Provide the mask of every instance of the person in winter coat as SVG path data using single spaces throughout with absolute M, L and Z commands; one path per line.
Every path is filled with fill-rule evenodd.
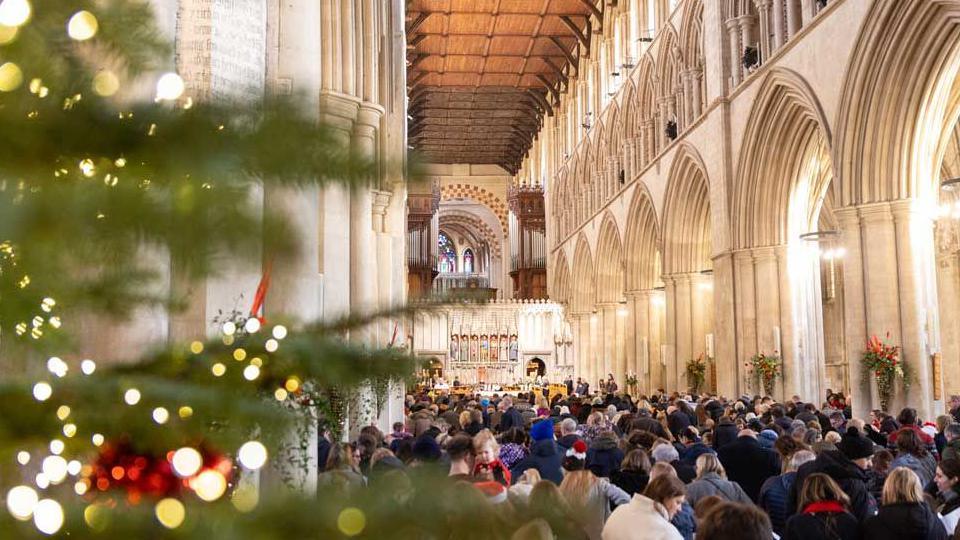
M 504 433 L 514 427 L 523 428 L 524 424 L 521 412 L 518 408 L 513 406 L 513 398 L 506 395 L 500 403 L 500 409 L 502 412 L 498 427 L 498 433 Z
M 947 425 L 944 431 L 946 442 L 942 456 L 942 460 L 952 459 L 956 459 L 960 460 L 960 423 Z
M 897 418 L 897 421 L 901 427 L 888 435 L 888 446 L 895 447 L 897 438 L 899 434 L 906 430 L 912 431 L 916 433 L 922 442 L 925 448 L 936 456 L 936 447 L 933 437 L 924 432 L 918 424 L 918 415 L 915 409 L 907 407 L 901 410 Z
M 651 466 L 650 461 L 645 451 L 639 448 L 636 448 L 627 453 L 622 462 L 619 469 L 611 473 L 610 477 L 610 481 L 632 496 L 637 493 L 642 493 L 649 481 L 649 471 Z
M 816 457 L 814 453 L 808 450 L 800 450 L 795 452 L 789 457 L 785 472 L 777 476 L 769 478 L 762 486 L 757 504 L 769 515 L 774 532 L 782 536 L 787 518 L 792 512 L 788 512 L 788 504 L 789 496 L 797 476 L 797 469 L 804 464 L 813 461 Z
M 850 427 L 842 437 L 838 450 L 829 450 L 821 452 L 815 460 L 799 467 L 796 479 L 790 493 L 787 509 L 790 514 L 796 513 L 799 490 L 808 475 L 815 473 L 825 473 L 838 483 L 850 500 L 849 510 L 861 522 L 876 511 L 876 502 L 868 490 L 868 471 L 875 446 L 854 427 Z
M 937 468 L 934 480 L 938 490 L 937 501 L 937 512 L 948 534 L 954 537 L 958 521 L 960 521 L 960 459 L 943 459 Z
M 922 488 L 915 473 L 903 466 L 891 470 L 884 485 L 882 503 L 877 514 L 866 519 L 863 525 L 863 537 L 872 540 L 947 540 L 948 536 L 943 524 L 924 502 Z
M 661 475 L 649 484 L 642 495 L 637 493 L 628 503 L 617 508 L 607 521 L 602 531 L 602 540 L 682 540 L 682 536 L 669 521 L 680 509 L 685 495 L 684 484 L 673 475 Z
M 546 419 L 534 423 L 530 431 L 530 436 L 533 441 L 531 445 L 529 455 L 511 468 L 510 472 L 512 477 L 517 479 L 528 469 L 534 468 L 538 470 L 542 479 L 559 484 L 563 481 L 562 467 L 563 457 L 554 440 L 553 429 L 553 421 Z M 584 452 L 586 449 L 581 440 L 577 442 L 583 446 Z
M 674 468 L 679 478 L 685 483 L 690 483 L 696 478 L 696 470 L 688 464 L 680 461 L 678 450 L 671 444 L 664 441 L 659 444 L 655 444 L 652 450 L 652 456 L 655 462 L 668 463 Z
M 815 473 L 807 476 L 800 491 L 799 500 L 800 512 L 787 520 L 782 540 L 860 540 L 860 523 L 848 510 L 849 499 L 837 483 L 823 473 Z
M 735 423 L 728 417 L 723 417 L 717 424 L 714 431 L 713 443 L 713 447 L 716 451 L 728 444 L 735 442 L 738 437 L 738 429 Z
M 757 438 L 757 433 L 749 429 L 744 429 L 740 433 L 736 441 L 721 447 L 718 451 L 718 456 L 725 469 L 730 480 L 737 482 L 750 497 L 754 501 L 758 500 L 760 488 L 766 479 L 781 474 L 781 465 L 779 457 L 774 451 L 762 448 Z
M 604 478 L 599 478 L 589 471 L 584 469 L 586 455 L 578 451 L 582 446 L 582 442 L 577 442 L 564 461 L 564 468 L 567 472 L 560 486 L 560 490 L 572 510 L 572 515 L 579 524 L 590 540 L 599 540 L 605 524 L 611 513 L 611 506 L 626 505 L 631 498 L 622 490 Z
M 613 472 L 619 469 L 620 465 L 624 458 L 624 453 L 619 447 L 619 440 L 615 433 L 611 431 L 603 432 L 592 441 L 589 447 L 586 458 L 586 468 L 599 477 L 609 478 Z
M 922 486 L 926 486 L 933 478 L 936 471 L 936 460 L 931 452 L 927 450 L 916 431 L 907 429 L 899 431 L 896 440 L 897 455 L 891 464 L 891 468 L 904 467 L 914 471 L 919 478 Z
M 560 438 L 557 442 L 557 445 L 561 451 L 561 453 L 565 453 L 577 440 L 581 440 L 580 437 L 577 433 L 577 423 L 575 419 L 571 418 L 566 418 L 560 422 Z
M 752 502 L 749 497 L 737 483 L 727 480 L 725 470 L 716 456 L 712 454 L 703 454 L 696 460 L 696 479 L 687 487 L 687 501 L 691 506 L 696 507 L 698 502 L 703 498 L 711 495 L 718 496 L 725 500 L 732 502 L 751 504 Z
M 684 447 L 680 454 L 681 461 L 687 464 L 695 467 L 696 460 L 701 455 L 707 453 L 715 454 L 715 451 L 702 442 L 697 428 L 690 426 L 681 432 L 679 438 Z

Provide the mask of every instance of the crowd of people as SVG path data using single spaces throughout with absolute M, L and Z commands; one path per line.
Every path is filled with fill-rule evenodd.
M 709 395 L 658 394 L 636 398 L 620 393 L 544 397 L 538 393 L 486 397 L 427 392 L 406 397 L 407 417 L 386 434 L 372 426 L 364 428 L 354 444 L 333 444 L 322 438 L 320 489 L 363 490 L 383 479 L 425 475 L 443 479 L 451 500 L 469 501 L 478 516 L 489 516 L 490 536 L 523 539 L 579 538 L 611 540 L 852 539 L 935 540 L 953 538 L 960 513 L 960 400 L 954 402 L 951 414 L 923 420 L 913 408 L 903 408 L 895 418 L 877 409 L 867 418 L 853 418 L 848 398 L 831 392 L 822 404 L 804 403 L 797 396 L 783 403 L 759 396 L 730 399 Z

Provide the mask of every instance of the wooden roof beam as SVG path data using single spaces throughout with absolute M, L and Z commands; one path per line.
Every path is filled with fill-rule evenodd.
M 406 34 L 410 35 L 416 32 L 419 27 L 434 13 L 431 12 L 420 12 L 414 21 L 406 28 Z
M 554 97 L 557 104 L 559 104 L 560 100 L 560 95 L 558 91 L 554 88 L 552 83 L 542 75 L 538 74 L 536 76 L 539 81 L 542 82 L 547 89 Z
M 564 25 L 571 31 L 581 44 L 583 46 L 589 51 L 590 46 L 589 42 L 589 38 L 584 33 L 570 18 L 565 16 L 561 16 L 560 18 Z
M 593 16 L 602 24 L 603 18 L 603 14 L 600 8 L 596 7 L 595 0 L 580 0 L 581 4 L 588 8 Z
M 527 92 L 537 103 L 543 107 L 547 114 L 547 115 L 552 117 L 554 114 L 553 109 L 547 100 L 540 94 L 534 90 L 528 89 Z
M 566 49 L 558 39 L 554 37 L 550 37 L 550 41 L 561 51 L 568 62 L 573 66 L 577 65 L 576 59 L 571 52 Z

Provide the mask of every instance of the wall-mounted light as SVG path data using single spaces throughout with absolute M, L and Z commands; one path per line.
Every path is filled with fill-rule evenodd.
M 623 64 L 620 66 L 624 69 L 632 69 L 635 65 L 635 58 L 631 56 L 625 56 Z
M 629 315 L 629 311 L 627 307 L 627 303 L 626 300 L 621 300 L 617 309 L 617 315 L 620 317 L 626 317 Z
M 940 205 L 938 218 L 949 218 L 960 219 L 960 199 L 953 202 L 946 202 Z M 956 193 L 960 193 L 960 177 L 952 178 L 942 181 L 940 187 L 942 191 L 953 194 Z
M 819 230 L 799 235 L 800 240 L 810 242 L 814 242 L 820 245 L 819 252 L 821 257 L 826 260 L 835 260 L 843 257 L 846 252 L 845 248 L 841 247 L 835 245 L 839 237 L 839 231 L 835 230 Z

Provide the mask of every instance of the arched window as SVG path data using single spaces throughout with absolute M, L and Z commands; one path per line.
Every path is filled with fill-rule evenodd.
M 445 233 L 440 232 L 438 243 L 438 271 L 441 273 L 447 273 L 456 272 L 456 251 L 452 243 Z
M 463 252 L 463 272 L 467 273 L 471 273 L 475 272 L 474 265 L 474 255 L 472 249 L 468 248 Z

